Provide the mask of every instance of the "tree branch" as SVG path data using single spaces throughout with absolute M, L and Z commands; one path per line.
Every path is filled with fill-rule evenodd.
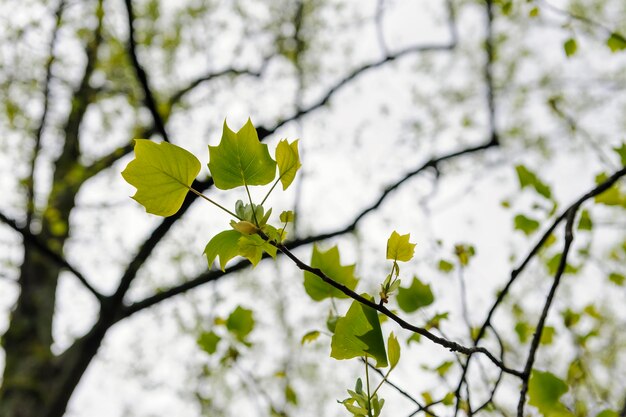
M 572 203 L 565 211 L 555 218 L 555 219 L 522 261 L 519 266 L 512 270 L 510 277 L 503 289 L 499 292 L 497 297 L 490 309 L 472 344 L 476 347 L 484 335 L 487 328 L 491 325 L 491 321 L 497 309 L 508 294 L 513 284 L 532 259 L 536 256 L 554 231 L 562 221 L 566 219 L 570 210 L 576 210 L 588 200 L 603 193 L 613 186 L 616 182 L 626 175 L 626 167 L 617 171 L 604 181 Z M 460 390 L 465 378 L 471 359 L 471 354 L 467 359 L 465 366 L 463 368 L 461 379 L 457 388 L 457 392 Z
M 35 132 L 35 142 L 30 163 L 30 170 L 27 182 L 26 197 L 26 227 L 30 227 L 35 208 L 34 196 L 36 163 L 40 152 L 42 135 L 46 124 L 49 107 L 50 97 L 50 85 L 52 78 L 52 66 L 55 60 L 54 50 L 56 45 L 58 32 L 61 24 L 62 13 L 65 7 L 65 0 L 60 0 L 55 12 L 55 25 L 51 35 L 49 47 L 48 59 L 45 65 L 45 75 L 43 91 L 43 108 L 39 123 Z
M 137 54 L 137 46 L 134 28 L 134 23 L 135 17 L 132 2 L 132 0 L 124 0 L 127 12 L 127 20 L 129 32 L 129 41 L 128 52 L 138 80 L 143 91 L 145 105 L 148 109 L 152 116 L 156 131 L 161 135 L 164 141 L 169 142 L 169 137 L 166 130 L 164 121 L 158 110 L 156 102 L 149 83 L 148 76 L 143 67 L 140 63 Z
M 299 269 L 309 272 L 319 277 L 326 283 L 332 286 L 354 300 L 379 312 L 394 321 L 405 329 L 418 334 L 428 339 L 434 343 L 446 348 L 451 351 L 466 354 L 481 353 L 485 355 L 498 367 L 507 373 L 516 376 L 521 377 L 523 373 L 507 367 L 490 352 L 486 349 L 481 347 L 466 347 L 444 338 L 439 337 L 424 328 L 410 324 L 406 321 L 392 312 L 386 307 L 382 303 L 378 304 L 364 297 L 342 284 L 327 276 L 324 272 L 317 268 L 312 267 L 303 262 L 298 258 L 283 245 L 270 242 L 272 244 L 294 262 Z
M 532 340 L 527 360 L 524 369 L 522 377 L 522 387 L 520 393 L 517 416 L 523 417 L 524 408 L 529 380 L 537 351 L 543 331 L 547 316 L 555 295 L 562 276 L 567 266 L 567 259 L 574 236 L 573 233 L 573 225 L 578 206 L 567 211 L 566 219 L 564 245 L 557 271 L 555 275 L 554 280 L 547 297 Z
M 347 225 L 337 230 L 307 237 L 289 242 L 285 245 L 288 249 L 292 249 L 309 244 L 345 234 L 354 231 L 360 222 L 365 216 L 379 207 L 390 194 L 410 179 L 430 168 L 436 168 L 442 163 L 462 156 L 471 154 L 488 149 L 497 145 L 494 141 L 485 144 L 467 148 L 447 154 L 430 160 L 404 175 L 385 189 L 374 203 L 364 209 Z M 248 261 L 242 261 L 223 271 L 207 271 L 188 281 L 160 292 L 127 306 L 118 315 L 118 320 L 155 305 L 167 299 L 180 294 L 204 284 L 220 279 L 224 276 L 249 266 Z M 189 194 L 180 211 L 173 216 L 166 218 L 156 229 L 135 258 L 136 268 L 148 257 L 151 251 L 150 245 L 158 243 L 159 239 L 169 230 L 171 219 L 177 218 L 185 212 L 196 197 L 194 194 Z M 191 187 L 200 190 L 200 186 L 208 188 L 208 183 L 199 183 Z M 129 268 L 124 277 L 133 276 Z
M 12 219 L 0 212 L 0 221 L 6 224 L 21 235 L 25 241 L 31 244 L 51 260 L 72 273 L 88 291 L 100 301 L 104 300 L 104 296 L 97 291 L 80 272 L 73 267 L 64 257 L 51 249 L 41 241 L 38 237 L 34 235 L 25 227 L 20 227 L 15 220 Z

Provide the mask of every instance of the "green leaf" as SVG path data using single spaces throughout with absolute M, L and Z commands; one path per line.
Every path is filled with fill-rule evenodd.
M 302 337 L 301 341 L 301 345 L 303 345 L 307 343 L 310 343 L 314 341 L 319 337 L 320 333 L 319 331 L 315 330 L 307 333 Z
M 290 384 L 285 385 L 285 398 L 287 402 L 296 405 L 298 404 L 298 400 L 296 392 L 294 390 Z
M 252 310 L 239 306 L 228 316 L 226 323 L 226 328 L 235 335 L 238 340 L 244 342 L 247 335 L 253 330 L 255 323 Z
M 549 186 L 542 181 L 535 173 L 531 171 L 523 165 L 517 165 L 516 170 L 521 190 L 526 187 L 531 187 L 535 189 L 539 194 L 548 199 L 551 199 L 551 190 Z
M 275 156 L 279 171 L 279 178 L 282 184 L 284 190 L 286 190 L 293 181 L 297 172 L 300 168 L 302 166 L 300 162 L 298 147 L 298 139 L 289 144 L 287 140 L 283 139 L 277 144 Z
M 327 251 L 322 253 L 316 245 L 314 245 L 311 261 L 311 267 L 319 269 L 332 279 L 339 283 L 344 285 L 353 291 L 357 284 L 358 280 L 354 275 L 355 265 L 341 265 L 339 251 L 337 246 L 332 247 Z M 338 298 L 348 298 L 345 294 L 325 282 L 319 277 L 314 274 L 309 272 L 304 272 L 304 286 L 307 293 L 313 300 L 318 301 L 331 297 Z
M 260 143 L 256 130 L 249 119 L 245 125 L 236 133 L 229 129 L 225 120 L 221 140 L 219 146 L 209 146 L 209 162 L 208 166 L 217 188 L 226 190 L 246 185 L 266 185 L 274 179 L 276 174 L 276 163 L 270 156 L 267 145 Z
M 589 214 L 588 210 L 582 210 L 578 225 L 578 230 L 592 230 L 593 224 L 593 223 Z
M 620 52 L 618 51 L 626 50 L 626 39 L 620 34 L 614 31 L 609 37 L 606 42 L 607 45 L 613 53 Z
M 401 352 L 400 344 L 392 331 L 388 338 L 388 355 L 389 359 L 390 369 L 394 369 L 398 363 L 400 358 Z
M 435 370 L 438 374 L 440 377 L 444 377 L 453 365 L 454 363 L 451 361 L 445 361 L 437 367 L 436 366 Z
M 340 318 L 337 322 L 335 332 L 332 337 L 331 346 L 331 357 L 338 359 L 349 359 L 366 355 L 375 358 L 377 367 L 385 367 L 388 365 L 386 352 L 377 312 L 373 309 L 363 305 L 357 301 L 354 301 L 345 316 Z
M 258 235 L 251 235 L 247 236 L 241 235 L 238 241 L 238 254 L 246 258 L 255 266 L 259 263 L 262 258 L 264 252 L 266 252 L 275 259 L 277 248 L 266 241 Z
M 532 329 L 527 322 L 523 321 L 519 321 L 521 322 L 516 323 L 514 330 L 516 333 L 520 342 L 522 343 L 526 343 L 532 332 Z
M 554 337 L 555 332 L 555 328 L 550 326 L 545 326 L 542 333 L 540 340 L 541 345 L 548 345 L 552 344 Z
M 521 214 L 517 214 L 514 219 L 514 225 L 515 229 L 521 231 L 528 236 L 535 232 L 540 226 L 540 222 Z
M 189 188 L 200 171 L 201 164 L 194 155 L 182 148 L 165 142 L 159 144 L 143 139 L 135 139 L 135 159 L 130 162 L 121 174 L 126 181 L 138 190 L 132 198 L 145 207 L 146 212 L 165 217 L 175 214 L 181 207 Z
M 447 273 L 451 272 L 454 268 L 454 265 L 450 262 L 446 260 L 442 259 L 441 259 L 438 264 L 438 269 L 443 272 Z
M 414 277 L 410 287 L 406 288 L 400 287 L 398 290 L 397 301 L 400 308 L 407 313 L 413 312 L 422 307 L 428 306 L 434 302 L 434 297 L 429 284 L 424 284 L 416 277 Z
M 217 349 L 217 345 L 221 339 L 219 336 L 212 331 L 206 332 L 201 333 L 197 340 L 197 343 L 200 348 L 209 354 L 215 353 Z
M 557 253 L 551 258 L 547 261 L 546 265 L 548 269 L 550 275 L 555 275 L 558 269 L 561 259 L 561 253 Z M 567 263 L 563 272 L 565 274 L 576 274 L 580 268 L 575 267 L 568 263 Z
M 295 215 L 293 211 L 284 211 L 280 214 L 279 218 L 282 223 L 290 223 L 294 222 L 295 218 Z
M 576 53 L 577 49 L 577 43 L 575 39 L 571 38 L 570 38 L 563 45 L 566 56 L 569 57 L 573 56 Z
M 400 235 L 394 230 L 388 240 L 387 245 L 386 255 L 387 259 L 397 261 L 402 261 L 406 262 L 412 259 L 414 255 L 414 251 L 416 244 L 409 242 L 410 234 Z
M 542 415 L 547 417 L 554 416 L 566 416 L 571 415 L 565 407 L 560 401 L 561 396 L 567 392 L 568 388 L 564 381 L 563 381 L 551 373 L 533 370 L 530 378 L 528 394 L 529 396 L 529 404 L 536 407 Z
M 407 340 L 407 345 L 410 345 L 411 342 L 414 342 L 419 344 L 421 340 L 421 335 L 420 335 L 417 333 L 413 333 Z
M 613 272 L 609 274 L 608 279 L 616 285 L 621 286 L 623 286 L 626 279 L 626 277 L 622 274 L 615 272 Z
M 620 147 L 616 147 L 612 149 L 619 155 L 621 164 L 626 167 L 626 142 L 623 142 Z
M 610 409 L 605 409 L 596 415 L 596 417 L 619 417 L 619 416 L 618 412 Z
M 239 239 L 243 236 L 237 230 L 228 230 L 220 233 L 213 237 L 208 243 L 205 248 L 204 253 L 206 256 L 210 268 L 214 261 L 219 255 L 219 261 L 220 267 L 223 272 L 228 261 L 239 254 Z

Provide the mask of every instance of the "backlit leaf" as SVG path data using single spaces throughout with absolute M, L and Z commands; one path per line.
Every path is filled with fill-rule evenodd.
M 320 332 L 316 330 L 315 331 L 311 331 L 307 333 L 302 337 L 301 342 L 302 345 L 315 341 L 319 336 Z
M 624 38 L 621 34 L 614 32 L 609 37 L 606 42 L 607 45 L 613 53 L 618 52 L 624 50 L 626 50 L 626 38 Z
M 313 251 L 310 265 L 314 268 L 318 268 L 333 280 L 344 285 L 353 291 L 357 284 L 358 280 L 354 275 L 355 265 L 341 265 L 339 251 L 337 245 L 323 253 L 315 244 Z M 338 298 L 347 298 L 347 296 L 342 292 L 328 284 L 315 274 L 308 272 L 304 272 L 304 286 L 307 293 L 313 300 L 318 301 L 331 297 Z
M 247 335 L 253 330 L 255 323 L 252 310 L 238 306 L 229 316 L 226 321 L 226 326 L 228 330 L 236 336 L 239 341 L 244 341 Z
M 395 368 L 399 361 L 401 352 L 400 344 L 394 334 L 391 332 L 388 339 L 388 345 L 387 343 L 388 350 L 389 362 L 391 369 Z
M 201 333 L 197 340 L 197 345 L 209 354 L 215 353 L 217 349 L 217 345 L 221 339 L 219 336 L 212 331 L 206 332 Z
M 547 417 L 554 416 L 566 416 L 571 415 L 565 407 L 560 401 L 561 396 L 568 391 L 567 385 L 560 379 L 551 373 L 533 370 L 530 379 L 528 392 L 529 400 L 529 404 L 537 408 L 542 415 Z
M 220 233 L 213 237 L 208 243 L 205 248 L 204 253 L 206 256 L 210 268 L 214 261 L 219 255 L 219 261 L 220 267 L 224 272 L 226 263 L 231 259 L 238 255 L 239 251 L 238 242 L 242 235 L 237 230 L 228 230 Z
M 208 165 L 216 187 L 225 190 L 247 185 L 265 185 L 269 183 L 275 178 L 276 170 L 276 163 L 270 156 L 267 145 L 260 143 L 256 130 L 249 119 L 245 125 L 236 133 L 229 128 L 224 121 L 222 137 L 219 146 L 209 146 L 209 157 L 210 161 Z
M 264 252 L 266 252 L 275 259 L 277 250 L 275 246 L 271 245 L 258 235 L 248 235 L 250 236 L 240 235 L 238 242 L 238 254 L 246 258 L 255 266 L 259 263 L 262 258 Z
M 563 45 L 566 56 L 569 57 L 573 56 L 576 52 L 578 47 L 577 44 L 576 40 L 572 38 L 570 38 Z
M 400 287 L 398 290 L 397 301 L 400 308 L 404 311 L 410 313 L 422 307 L 428 306 L 434 302 L 434 297 L 429 284 L 424 284 L 416 277 L 414 277 L 410 287 L 406 288 Z
M 190 187 L 200 170 L 201 165 L 197 158 L 189 152 L 175 145 L 164 142 L 159 144 L 143 139 L 135 139 L 135 159 L 130 162 L 122 173 L 123 178 L 138 190 L 132 198 L 144 206 L 148 213 L 166 217 L 174 214 L 179 210 Z
M 528 236 L 535 232 L 540 226 L 540 222 L 521 214 L 519 214 L 514 217 L 514 225 L 515 229 L 521 231 Z
M 300 169 L 301 165 L 299 157 L 298 144 L 298 139 L 289 144 L 287 140 L 283 139 L 277 144 L 275 156 L 279 171 L 279 177 L 284 190 L 286 190 L 293 181 L 298 170 Z
M 416 244 L 409 242 L 410 234 L 400 235 L 394 230 L 388 240 L 387 245 L 386 255 L 387 259 L 397 261 L 403 261 L 405 262 L 411 260 L 414 254 L 414 251 Z
M 552 198 L 551 197 L 551 191 L 550 187 L 541 180 L 535 173 L 531 171 L 523 165 L 517 165 L 516 170 L 521 190 L 526 187 L 531 187 L 535 189 L 539 194 L 548 199 Z
M 349 359 L 366 355 L 375 359 L 377 367 L 385 367 L 388 365 L 386 352 L 377 311 L 354 300 L 351 306 L 345 316 L 340 318 L 337 322 L 335 332 L 332 337 L 331 346 L 331 357 L 338 359 Z

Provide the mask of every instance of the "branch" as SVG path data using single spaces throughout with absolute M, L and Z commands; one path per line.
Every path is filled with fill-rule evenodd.
M 476 353 L 481 353 L 487 356 L 492 362 L 506 373 L 522 378 L 522 373 L 516 370 L 508 368 L 491 353 L 487 349 L 480 347 L 466 347 L 452 341 L 437 336 L 424 328 L 410 324 L 387 308 L 382 303 L 378 304 L 364 297 L 342 284 L 335 281 L 318 268 L 314 268 L 303 262 L 298 258 L 283 245 L 278 243 L 270 242 L 272 244 L 294 262 L 299 269 L 309 272 L 317 276 L 327 283 L 358 302 L 375 310 L 386 316 L 397 323 L 401 327 L 414 333 L 418 334 L 451 351 L 462 353 L 468 355 Z
M 436 169 L 441 163 L 458 157 L 476 153 L 498 145 L 494 142 L 489 142 L 485 144 L 467 148 L 447 154 L 430 160 L 404 175 L 399 179 L 385 188 L 378 199 L 371 205 L 362 210 L 351 223 L 337 230 L 307 237 L 289 242 L 285 246 L 291 250 L 312 243 L 343 235 L 354 231 L 360 222 L 365 216 L 379 207 L 390 194 L 410 179 L 430 168 Z M 116 320 L 120 320 L 146 308 L 153 306 L 165 300 L 207 283 L 217 280 L 233 272 L 241 270 L 250 265 L 247 261 L 242 261 L 223 271 L 207 271 L 188 281 L 155 294 L 125 307 L 119 314 Z M 133 270 L 146 260 L 151 251 L 150 245 L 156 245 L 158 241 L 167 231 L 173 222 L 183 214 L 197 197 L 195 194 L 189 194 L 179 213 L 165 219 L 154 231 L 152 236 L 144 244 L 132 264 L 136 265 Z M 200 187 L 208 188 L 208 182 L 198 183 L 192 187 L 200 191 Z M 123 276 L 132 279 L 131 266 Z
M 156 102 L 149 83 L 148 77 L 144 69 L 140 63 L 136 52 L 137 46 L 134 28 L 134 23 L 135 17 L 132 4 L 132 0 L 126 0 L 124 1 L 127 12 L 127 20 L 129 32 L 129 41 L 128 52 L 138 80 L 144 93 L 144 104 L 148 109 L 152 116 L 156 130 L 162 137 L 164 141 L 169 142 L 169 137 L 165 128 L 164 121 L 158 110 Z
M 425 407 L 411 395 L 397 385 L 391 382 L 380 369 L 377 368 L 373 365 L 366 361 L 362 358 L 360 358 L 361 362 L 367 365 L 369 369 L 373 371 L 379 375 L 383 379 L 384 383 L 388 385 L 398 392 L 401 395 L 407 399 L 420 408 L 421 411 Z
M 265 58 L 259 70 L 232 68 L 228 68 L 214 72 L 210 72 L 192 81 L 186 86 L 177 91 L 170 97 L 169 102 L 170 106 L 180 102 L 186 95 L 202 84 L 211 80 L 225 76 L 236 76 L 245 75 L 260 78 L 269 61 L 269 58 Z
M 73 266 L 69 264 L 65 258 L 50 248 L 42 242 L 25 227 L 20 227 L 15 220 L 12 219 L 0 212 L 0 220 L 22 235 L 24 241 L 29 243 L 38 249 L 43 254 L 60 266 L 68 270 L 80 281 L 82 285 L 100 301 L 104 300 L 104 296 L 97 291 L 80 272 L 76 270 Z
M 542 334 L 549 310 L 554 298 L 556 291 L 567 265 L 567 259 L 574 236 L 573 233 L 573 225 L 578 206 L 568 210 L 566 215 L 565 236 L 564 245 L 561 257 L 555 277 L 546 300 L 532 340 L 528 356 L 524 369 L 522 377 L 522 386 L 518 406 L 518 417 L 523 417 L 524 408 L 528 386 L 530 376 Z
M 491 322 L 496 310 L 508 294 L 513 284 L 532 259 L 536 256 L 553 232 L 562 221 L 566 219 L 570 210 L 576 210 L 588 200 L 603 193 L 613 186 L 616 182 L 626 175 L 626 166 L 613 174 L 603 182 L 582 196 L 568 207 L 565 211 L 556 218 L 522 261 L 519 266 L 512 270 L 509 280 L 498 294 L 498 296 L 489 311 L 485 320 L 479 330 L 472 345 L 477 346 L 484 335 L 487 328 L 491 326 Z M 468 356 L 467 361 L 464 367 L 457 391 L 458 392 L 463 383 L 472 357 Z
M 30 163 L 30 170 L 27 183 L 26 198 L 27 203 L 26 212 L 26 221 L 27 227 L 30 227 L 35 208 L 34 197 L 36 163 L 41 147 L 41 140 L 47 119 L 50 97 L 50 86 L 52 78 L 52 68 L 55 58 L 54 50 L 56 45 L 58 32 L 61 24 L 62 13 L 65 7 L 65 0 L 60 0 L 55 12 L 55 25 L 51 35 L 51 39 L 49 45 L 48 59 L 45 66 L 45 75 L 43 91 L 43 108 L 40 120 L 34 135 L 35 137 L 35 142 L 32 157 Z

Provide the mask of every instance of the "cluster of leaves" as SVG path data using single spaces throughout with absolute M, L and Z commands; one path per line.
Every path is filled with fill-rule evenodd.
M 272 209 L 263 205 L 279 182 L 285 191 L 292 183 L 301 166 L 298 150 L 298 141 L 280 140 L 275 151 L 275 160 L 271 157 L 267 145 L 260 143 L 253 123 L 249 120 L 238 132 L 234 132 L 224 123 L 222 138 L 218 146 L 209 146 L 209 170 L 216 187 L 225 191 L 243 186 L 247 192 L 248 204 L 238 199 L 233 212 L 197 191 L 192 186 L 201 169 L 201 164 L 195 156 L 178 146 L 164 142 L 159 144 L 143 139 L 135 140 L 135 157 L 121 174 L 137 190 L 133 198 L 145 207 L 147 212 L 162 216 L 171 216 L 179 210 L 188 192 L 193 192 L 232 216 L 231 228 L 215 235 L 207 244 L 204 252 L 210 267 L 216 259 L 223 271 L 227 263 L 236 256 L 245 257 L 255 266 L 266 253 L 275 258 L 278 249 L 286 250 L 282 244 L 285 238 L 287 224 L 294 221 L 294 212 L 284 211 L 278 216 L 282 226 L 276 227 L 270 224 Z M 367 391 L 363 391 L 361 380 L 357 381 L 355 389 L 342 404 L 355 416 L 378 416 L 385 402 L 378 398 L 378 391 L 400 359 L 400 345 L 392 332 L 385 343 L 378 311 L 354 300 L 343 317 L 332 311 L 327 322 L 328 329 L 332 332 L 331 357 L 338 359 L 362 358 L 365 363 Z M 413 257 L 416 244 L 409 242 L 410 234 L 401 235 L 394 231 L 387 241 L 386 259 L 392 261 L 391 270 L 380 285 L 380 304 L 388 303 L 395 294 L 399 309 L 409 313 L 434 303 L 434 296 L 429 285 L 414 277 L 409 287 L 401 287 L 399 262 L 409 262 Z M 319 270 L 350 291 L 354 291 L 359 281 L 355 274 L 355 265 L 342 265 L 338 247 L 333 247 L 325 251 L 314 245 L 310 263 L 311 267 Z M 238 306 L 226 320 L 217 320 L 215 326 L 223 325 L 238 344 L 250 345 L 246 338 L 254 326 L 252 312 Z M 318 302 L 328 299 L 344 299 L 348 297 L 344 292 L 320 279 L 316 274 L 306 271 L 304 275 L 304 289 L 311 299 Z M 212 329 L 201 334 L 197 342 L 208 354 L 214 354 L 224 337 Z M 384 377 L 373 391 L 369 391 L 370 381 L 367 371 L 369 365 L 388 369 Z M 254 204 L 248 187 L 272 184 L 260 204 Z M 321 332 L 312 330 L 303 337 L 303 343 L 315 340 Z M 232 343 L 224 358 L 229 358 L 235 350 Z M 365 293 L 361 295 L 374 303 L 374 297 Z M 444 317 L 440 315 L 432 319 L 437 322 Z
M 135 157 L 121 174 L 137 191 L 133 198 L 145 207 L 147 212 L 163 216 L 173 215 L 180 209 L 188 192 L 193 192 L 232 216 L 229 229 L 216 234 L 207 244 L 204 252 L 210 267 L 218 259 L 220 269 L 225 270 L 227 263 L 238 255 L 257 265 L 265 254 L 274 257 L 279 249 L 297 260 L 282 244 L 287 235 L 285 229 L 295 216 L 292 211 L 284 211 L 279 215 L 280 227 L 271 225 L 272 208 L 263 206 L 279 182 L 284 191 L 292 184 L 301 165 L 298 150 L 298 141 L 280 140 L 272 158 L 266 145 L 261 143 L 250 120 L 236 133 L 224 123 L 222 138 L 218 146 L 209 146 L 209 170 L 216 187 L 224 191 L 244 187 L 249 202 L 238 200 L 231 211 L 191 187 L 202 167 L 196 156 L 179 147 L 166 142 L 158 144 L 138 138 L 135 143 Z M 357 300 L 356 288 L 360 280 L 355 275 L 356 265 L 342 265 L 338 246 L 325 251 L 314 245 L 309 267 L 304 268 L 304 289 L 313 301 L 320 302 L 331 299 L 330 313 L 326 325 L 331 334 L 331 357 L 340 360 L 360 358 L 365 365 L 365 389 L 361 378 L 357 379 L 354 390 L 348 390 L 349 397 L 340 402 L 353 416 L 378 417 L 385 403 L 377 393 L 400 360 L 400 345 L 394 334 L 390 333 L 385 342 L 379 312 L 370 306 L 376 303 L 375 296 L 363 292 L 359 296 L 373 304 L 367 305 Z M 387 241 L 386 259 L 392 262 L 390 271 L 380 283 L 378 306 L 394 302 L 402 312 L 411 313 L 433 304 L 435 298 L 430 285 L 413 276 L 409 286 L 402 287 L 400 263 L 413 259 L 416 244 L 410 242 L 410 234 L 402 235 L 393 230 Z M 237 345 L 251 346 L 247 338 L 254 326 L 252 311 L 238 306 L 226 319 L 217 319 L 211 329 L 200 334 L 198 345 L 209 354 L 215 354 L 224 339 L 230 340 L 222 361 L 236 359 L 238 352 Z M 534 406 L 545 416 L 565 416 L 572 415 L 559 399 L 567 390 L 567 384 L 550 373 L 533 371 L 529 387 L 530 404 Z M 548 185 L 526 166 L 516 166 L 520 189 L 532 189 L 542 199 L 533 207 L 541 209 L 550 217 L 556 212 L 557 204 Z M 616 186 L 596 198 L 596 202 L 608 205 L 626 206 L 626 193 Z M 514 227 L 529 236 L 538 230 L 540 222 L 524 214 L 514 216 Z M 475 252 L 473 245 L 457 244 L 453 250 L 460 270 L 468 265 Z M 525 343 L 534 330 L 520 312 L 515 330 L 521 342 Z M 253 202 L 249 187 L 272 184 L 259 205 Z M 370 390 L 369 367 L 388 368 L 375 388 Z M 579 230 L 591 230 L 593 223 L 588 212 L 583 211 L 578 224 Z M 447 313 L 433 315 L 425 324 L 424 329 L 437 328 Z M 340 315 L 335 300 L 350 298 L 354 298 L 344 315 Z M 564 319 L 565 327 L 572 328 L 581 315 L 571 311 Z M 548 326 L 544 329 L 541 343 L 550 344 L 556 328 Z M 442 378 L 454 363 L 447 361 L 432 369 Z M 546 267 L 552 271 L 559 265 L 560 253 L 546 259 Z M 302 344 L 316 340 L 322 332 L 315 330 L 303 335 Z M 439 270 L 450 273 L 456 265 L 443 259 L 439 263 Z M 440 403 L 451 404 L 453 394 L 449 393 Z M 624 147 L 616 149 L 624 162 L 626 151 Z M 419 334 L 415 333 L 406 342 L 419 341 Z M 604 410 L 599 416 L 610 417 L 614 411 Z M 622 285 L 623 279 L 614 274 L 615 284 Z M 576 272 L 576 268 L 569 265 L 565 272 Z M 601 174 L 597 180 L 602 182 L 606 176 Z M 593 311 L 586 308 L 585 314 L 592 315 Z
M 265 252 L 275 258 L 277 247 L 269 242 L 282 242 L 286 236 L 285 227 L 295 219 L 292 211 L 285 211 L 279 216 L 283 227 L 277 228 L 268 223 L 273 209 L 265 210 L 263 205 L 278 183 L 282 184 L 283 190 L 287 189 L 294 180 L 300 165 L 297 139 L 290 144 L 286 139 L 279 142 L 275 151 L 275 160 L 270 156 L 268 146 L 260 142 L 255 128 L 250 120 L 237 132 L 232 131 L 225 122 L 222 137 L 218 146 L 209 146 L 209 170 L 216 187 L 223 190 L 245 187 L 249 203 L 238 200 L 234 212 L 196 191 L 191 185 L 200 172 L 201 164 L 193 154 L 175 145 L 164 142 L 159 144 L 143 139 L 135 139 L 135 157 L 122 173 L 124 179 L 138 189 L 133 198 L 145 207 L 147 212 L 162 216 L 171 216 L 179 210 L 188 192 L 193 192 L 233 216 L 230 229 L 219 233 L 209 241 L 204 252 L 210 266 L 218 257 L 220 266 L 224 270 L 228 261 L 239 255 L 245 257 L 254 265 L 258 264 Z M 252 200 L 249 187 L 269 184 L 274 182 L 261 203 L 256 205 Z
M 201 332 L 197 340 L 197 344 L 207 353 L 212 355 L 218 351 L 220 344 L 228 347 L 223 351 L 222 362 L 236 360 L 239 355 L 239 351 L 238 347 L 241 345 L 248 347 L 252 345 L 247 336 L 254 330 L 255 323 L 254 316 L 252 311 L 238 305 L 229 315 L 226 319 L 218 317 L 213 320 L 213 325 L 211 329 Z M 223 327 L 227 332 L 219 330 Z

